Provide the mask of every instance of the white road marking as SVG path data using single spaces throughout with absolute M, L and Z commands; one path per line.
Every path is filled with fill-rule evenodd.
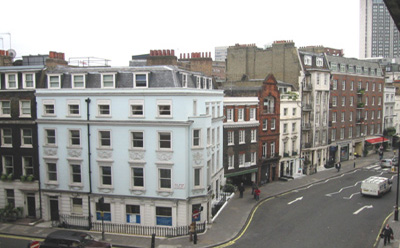
M 288 203 L 288 205 L 290 205 L 295 202 L 298 201 L 302 200 L 303 198 L 304 197 L 300 197 L 298 198 L 297 198 L 294 200 Z
M 372 208 L 374 207 L 371 205 L 367 205 L 369 206 L 365 206 L 354 212 L 353 214 L 356 215 L 366 208 L 369 208 L 367 209 Z
M 361 194 L 360 192 L 352 194 L 351 193 L 350 197 L 343 197 L 343 199 L 351 199 L 354 195 Z

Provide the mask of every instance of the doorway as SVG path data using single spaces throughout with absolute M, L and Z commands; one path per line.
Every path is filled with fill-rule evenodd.
M 58 197 L 56 196 L 50 196 L 50 217 L 51 221 L 59 221 L 59 212 Z
M 36 218 L 36 201 L 35 194 L 33 193 L 28 193 L 26 197 L 27 201 L 27 207 L 28 213 L 27 213 L 29 218 Z

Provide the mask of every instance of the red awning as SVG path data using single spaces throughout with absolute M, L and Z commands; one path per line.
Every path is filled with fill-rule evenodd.
M 385 142 L 389 141 L 388 140 L 388 139 L 380 137 L 375 138 L 367 139 L 365 141 L 371 144 L 383 143 L 382 142 L 382 141 Z

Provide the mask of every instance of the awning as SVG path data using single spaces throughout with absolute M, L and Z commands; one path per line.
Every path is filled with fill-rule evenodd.
M 375 144 L 385 142 L 389 141 L 388 140 L 388 139 L 380 137 L 375 138 L 367 139 L 365 141 L 371 144 Z
M 255 172 L 259 171 L 258 170 L 258 168 L 252 168 L 254 169 L 245 170 L 231 173 L 225 174 L 225 176 L 226 178 L 235 176 L 247 174 Z

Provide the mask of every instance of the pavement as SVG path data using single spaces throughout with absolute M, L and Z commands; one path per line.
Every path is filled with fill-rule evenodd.
M 260 197 L 260 201 L 256 202 L 251 194 L 251 188 L 247 186 L 243 198 L 239 198 L 239 194 L 235 194 L 224 206 L 213 222 L 208 224 L 208 228 L 206 232 L 202 234 L 198 234 L 197 245 L 189 241 L 189 236 L 173 238 L 156 238 L 154 247 L 161 248 L 196 247 L 224 247 L 234 243 L 231 241 L 238 237 L 250 218 L 252 212 L 258 204 L 264 199 L 270 198 L 297 189 L 340 175 L 371 164 L 379 161 L 378 154 L 373 154 L 366 157 L 361 157 L 354 160 L 346 161 L 342 162 L 342 167 L 339 173 L 335 168 L 321 170 L 312 175 L 302 177 L 287 181 L 278 181 L 269 183 L 260 187 L 261 191 Z M 45 237 L 56 228 L 49 227 L 47 223 L 41 223 L 33 225 L 25 224 L 18 224 L 0 223 L 0 234 L 7 235 L 20 235 L 39 239 Z M 113 244 L 114 247 L 151 247 L 151 237 L 116 234 L 105 233 L 105 240 Z M 392 213 L 382 222 L 382 228 L 387 222 L 392 227 L 394 234 L 394 240 L 384 247 L 400 247 L 400 221 L 395 221 Z M 379 233 L 377 233 L 376 243 L 374 244 L 374 248 L 378 248 L 383 247 L 383 239 L 379 239 Z M 101 233 L 97 232 L 90 232 L 96 239 L 101 239 Z M 388 158 L 394 155 L 392 151 L 386 151 L 383 157 Z

